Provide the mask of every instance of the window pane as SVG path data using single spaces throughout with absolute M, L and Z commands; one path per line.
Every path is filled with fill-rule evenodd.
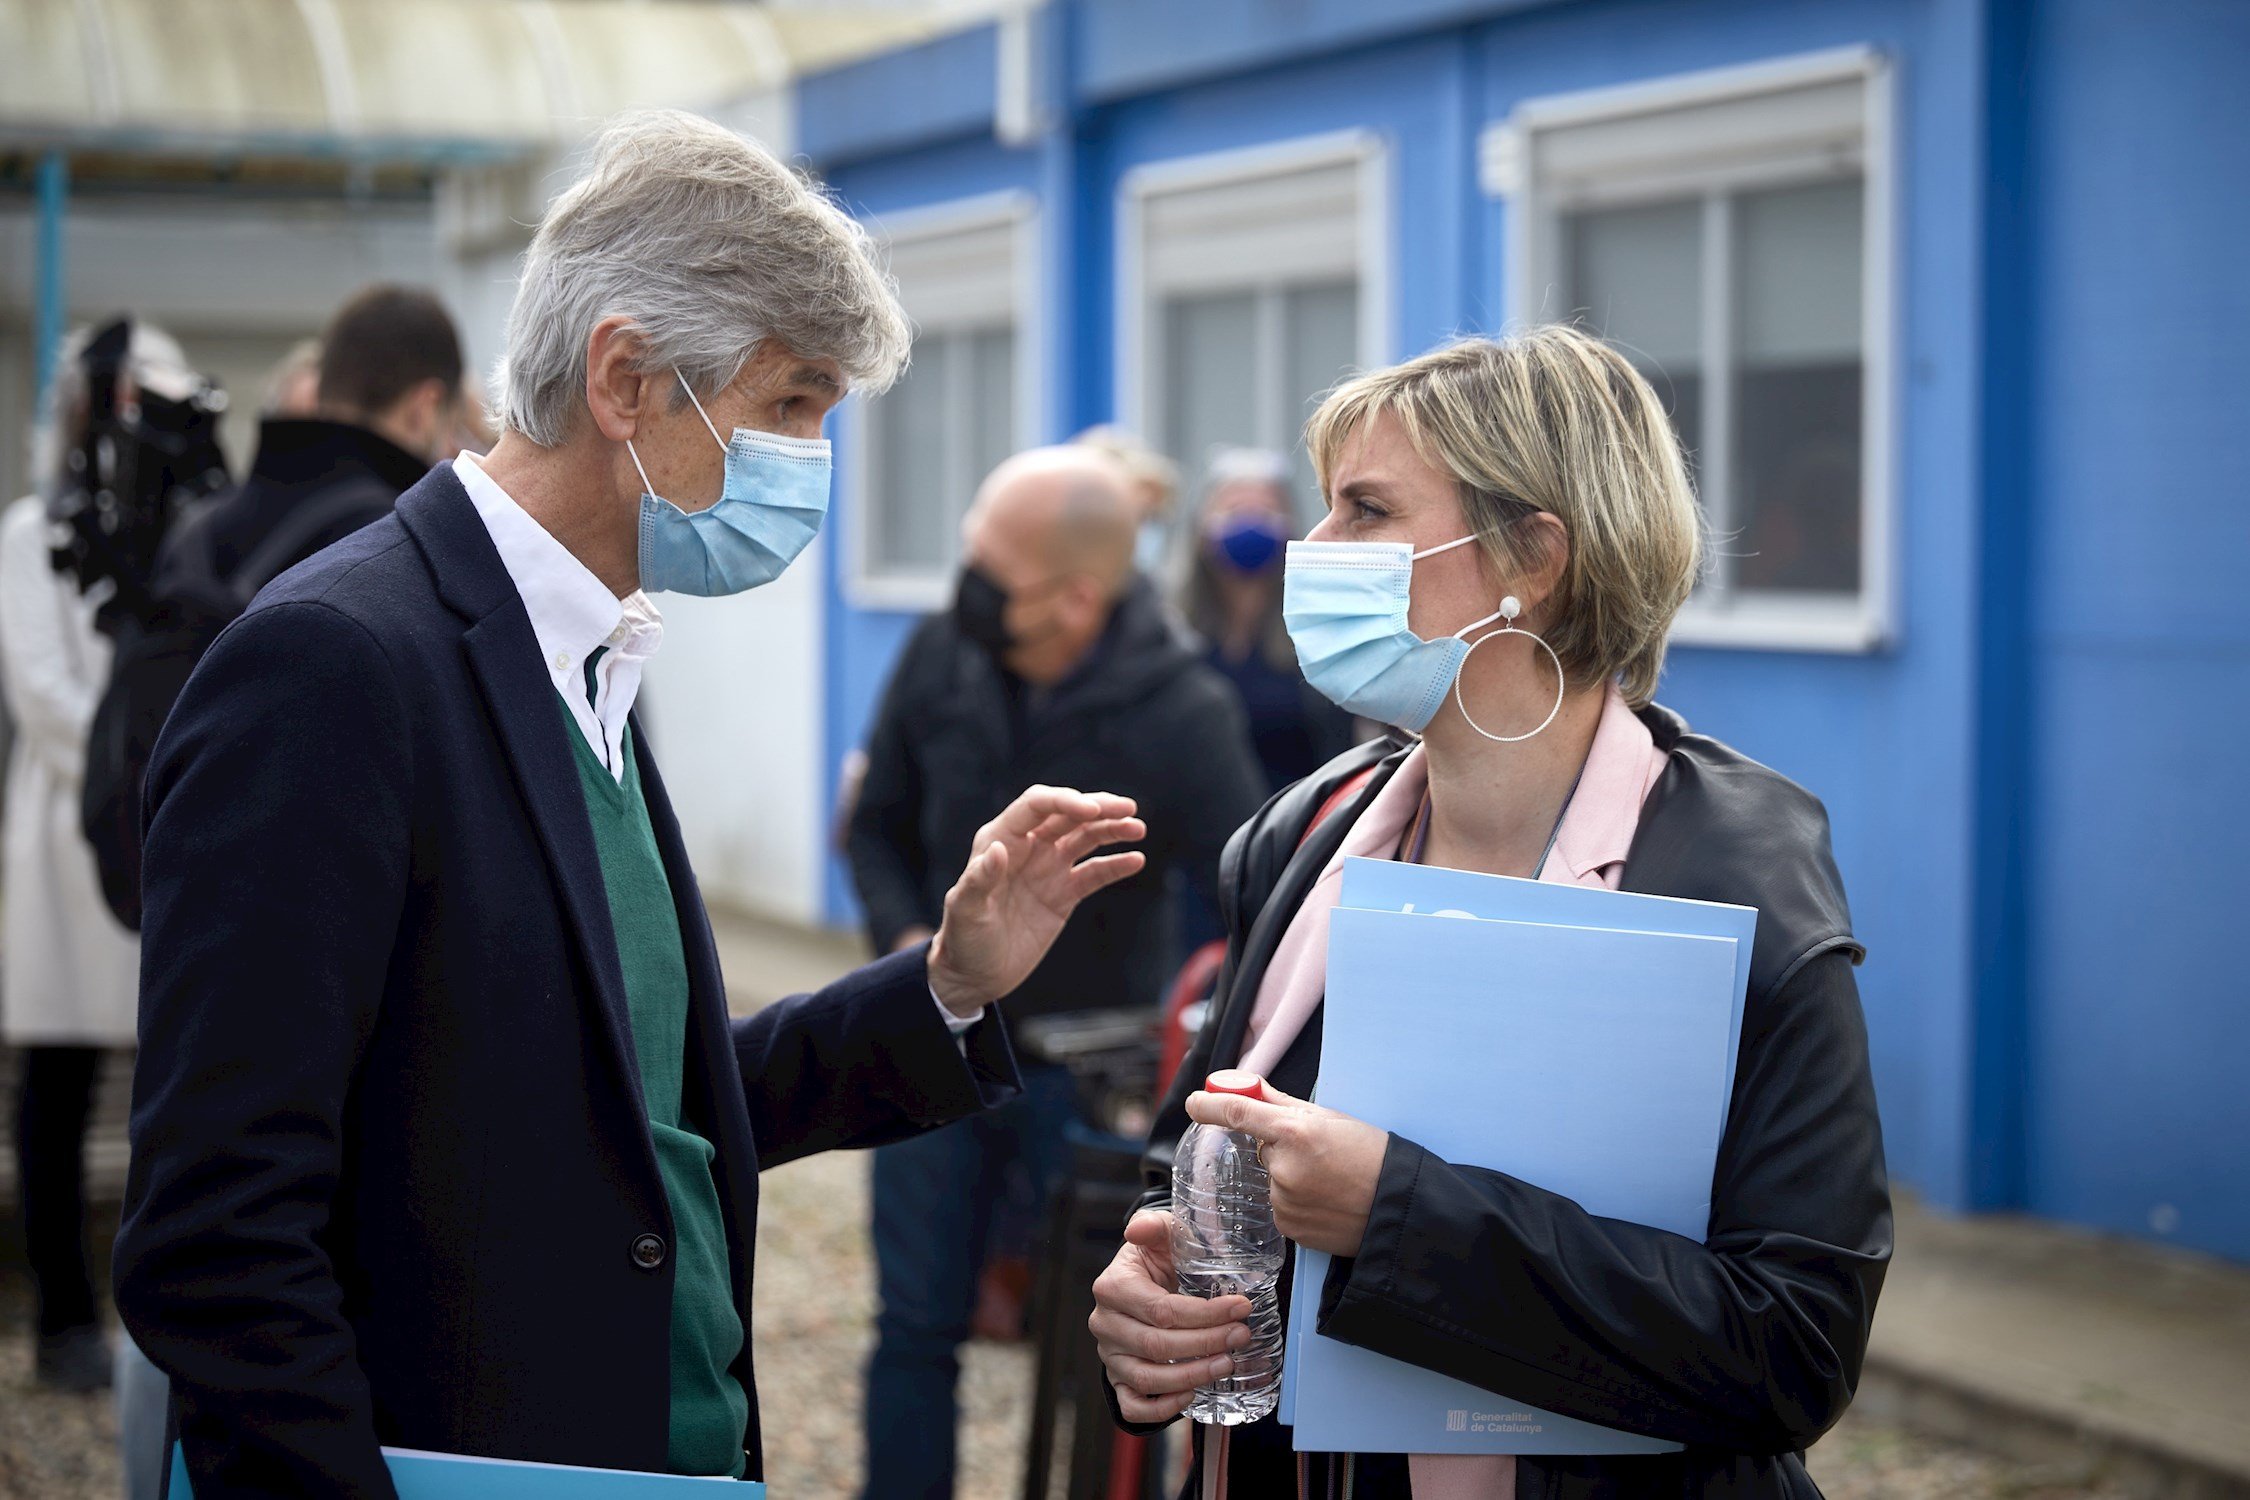
M 1311 461 L 1302 443 L 1302 427 L 1328 389 L 1358 365 L 1358 290 L 1355 282 L 1296 288 L 1286 293 L 1283 310 L 1288 365 L 1283 384 L 1289 403 L 1285 444 L 1292 453 L 1296 481 L 1295 498 L 1302 521 L 1316 517 L 1321 508 Z
M 988 329 L 971 334 L 967 339 L 972 378 L 971 444 L 967 457 L 967 483 L 957 496 L 945 555 L 950 563 L 957 550 L 958 524 L 974 495 L 976 485 L 1015 450 L 1015 338 L 1011 329 Z
M 1619 347 L 1650 380 L 1672 416 L 1683 445 L 1692 455 L 1701 442 L 1702 204 L 1692 199 L 1662 204 L 1583 212 L 1566 216 L 1562 223 L 1564 261 L 1569 270 L 1569 311 Z
M 946 431 L 943 408 L 951 341 L 943 337 L 924 341 L 904 376 L 885 393 L 869 402 L 866 417 L 871 425 L 867 561 L 876 572 L 916 571 L 943 567 L 952 552 L 948 532 L 956 523 L 958 499 L 945 493 L 948 467 L 942 460 Z
M 1163 448 L 1182 465 L 1186 484 L 1197 484 L 1215 446 L 1255 444 L 1259 439 L 1256 406 L 1257 391 L 1255 294 L 1246 292 L 1168 299 L 1164 305 Z
M 1855 593 L 1860 581 L 1862 354 L 1861 254 L 1862 186 L 1856 181 L 1742 195 L 1735 206 L 1736 387 L 1733 467 L 1739 537 L 1734 577 L 1739 588 Z

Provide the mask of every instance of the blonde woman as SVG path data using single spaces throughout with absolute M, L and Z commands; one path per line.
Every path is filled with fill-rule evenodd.
M 1890 1247 L 1890 1206 L 1853 966 L 1861 957 L 1816 799 L 1652 703 L 1670 624 L 1698 576 L 1700 521 L 1680 450 L 1655 395 L 1627 361 L 1593 337 L 1553 327 L 1503 340 L 1470 340 L 1350 381 L 1327 398 L 1308 431 L 1329 514 L 1288 559 L 1286 615 L 1308 678 L 1346 708 L 1408 732 L 1349 752 L 1270 803 L 1231 843 L 1221 875 L 1230 949 L 1212 1013 L 1151 1134 L 1147 1194 L 1097 1292 L 1093 1328 L 1120 1419 L 1136 1429 L 1173 1420 L 1247 1338 L 1245 1300 L 1178 1296 L 1168 1255 L 1170 1153 L 1191 1120 L 1218 1121 L 1261 1138 L 1283 1234 L 1337 1257 L 1326 1285 L 1283 1290 L 1319 1299 L 1321 1332 L 1562 1414 L 1679 1442 L 1685 1451 L 1652 1457 L 1299 1456 L 1276 1421 L 1199 1430 L 1191 1493 L 1452 1497 L 1814 1496 L 1800 1456 L 1849 1402 Z M 1511 876 L 1747 904 L 1760 911 L 1736 1084 L 1703 1242 L 1592 1215 L 1535 1183 L 1442 1161 L 1413 1142 L 1304 1102 L 1318 1073 L 1327 927 L 1346 855 L 1405 859 Z M 1265 1075 L 1265 1100 L 1201 1093 L 1207 1073 L 1235 1066 Z

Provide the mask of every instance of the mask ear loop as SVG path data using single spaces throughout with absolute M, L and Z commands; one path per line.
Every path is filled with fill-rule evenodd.
M 631 439 L 626 439 L 629 454 L 643 483 L 645 493 L 653 497 L 656 493 L 637 454 Z
M 720 437 L 715 426 L 693 391 L 691 386 L 674 365 L 673 369 L 682 389 L 686 393 L 714 439 L 725 452 L 728 447 L 726 440 Z
M 1471 644 L 1454 677 L 1454 697 L 1464 719 L 1475 731 L 1489 740 L 1500 743 L 1513 743 L 1525 741 L 1543 732 L 1556 719 L 1564 699 L 1567 683 L 1559 658 L 1549 645 L 1538 634 L 1517 629 L 1514 622 L 1521 611 L 1520 601 L 1513 595 L 1504 598 L 1497 615 L 1477 623 L 1488 623 L 1490 618 L 1501 618 L 1504 622 L 1502 627 Z M 1546 718 L 1532 731 L 1514 736 L 1499 735 L 1485 729 L 1475 721 L 1467 709 L 1461 685 L 1468 658 L 1481 645 L 1508 635 L 1529 639 L 1548 655 L 1557 672 L 1558 686 L 1554 704 Z

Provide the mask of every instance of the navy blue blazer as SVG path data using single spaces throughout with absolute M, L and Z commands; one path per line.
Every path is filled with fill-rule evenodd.
M 174 1380 L 180 1430 L 199 1497 L 391 1494 L 378 1444 L 593 1466 L 661 1470 L 667 1457 L 671 1223 L 640 1095 L 622 974 L 570 734 L 522 602 L 452 469 L 442 465 L 402 497 L 395 512 L 277 579 L 201 661 L 170 716 L 149 771 L 140 1029 L 126 1213 L 114 1256 L 118 1309 L 135 1340 Z M 712 1143 L 747 1336 L 760 1169 L 817 1151 L 887 1142 L 1005 1100 L 1019 1082 L 1002 1025 L 988 1018 L 957 1048 L 930 997 L 921 951 L 898 955 L 730 1024 L 713 938 L 654 757 L 643 747 L 640 772 L 682 928 L 693 996 L 685 1065 L 686 1114 Z M 749 1476 L 762 1474 L 750 1342 L 735 1369 L 751 1396 Z

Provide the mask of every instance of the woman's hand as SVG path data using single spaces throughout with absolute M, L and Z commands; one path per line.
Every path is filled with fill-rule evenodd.
M 1183 1413 L 1197 1388 L 1225 1377 L 1233 1370 L 1228 1352 L 1249 1343 L 1249 1299 L 1235 1294 L 1209 1300 L 1179 1293 L 1171 1253 L 1171 1214 L 1144 1210 L 1127 1224 L 1124 1246 L 1094 1284 L 1095 1309 L 1088 1320 L 1107 1376 L 1116 1393 L 1121 1414 L 1134 1423 L 1163 1423 Z
M 1196 1091 L 1185 1104 L 1192 1120 L 1246 1132 L 1263 1142 L 1262 1158 L 1268 1172 L 1276 1226 L 1287 1239 L 1309 1248 L 1342 1257 L 1356 1256 L 1361 1248 L 1388 1142 L 1388 1133 L 1347 1115 L 1287 1096 L 1265 1081 L 1261 1098 Z
M 1141 840 L 1146 832 L 1131 798 L 1034 785 L 977 833 L 969 865 L 945 898 L 943 920 L 926 958 L 930 985 L 947 1009 L 967 1019 L 1015 990 L 1040 962 L 1080 900 L 1141 870 L 1146 858 L 1137 851 L 1087 857 L 1099 848 Z

